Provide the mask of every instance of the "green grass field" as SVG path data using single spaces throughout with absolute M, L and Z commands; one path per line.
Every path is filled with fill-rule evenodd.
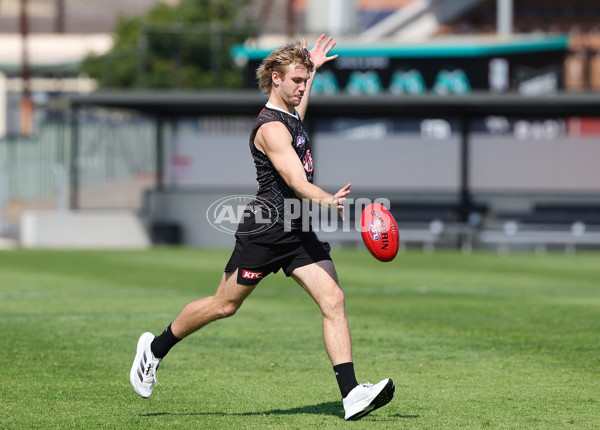
M 234 317 L 214 323 L 177 345 L 162 364 L 157 377 L 162 384 L 148 400 L 137 397 L 127 380 L 138 337 L 144 331 L 160 332 L 188 301 L 213 293 L 230 251 L 158 249 L 145 252 L 6 251 L 0 253 L 0 429 L 313 429 L 336 428 L 369 429 L 600 429 L 600 253 L 497 256 L 492 253 L 461 254 L 452 252 L 408 252 L 391 263 L 379 263 L 363 251 L 333 251 L 333 255 L 345 293 L 353 340 L 355 365 L 359 381 L 394 378 L 397 393 L 392 403 L 357 422 L 345 422 L 336 381 L 322 344 L 320 314 L 314 302 L 292 281 L 279 274 L 266 278 Z

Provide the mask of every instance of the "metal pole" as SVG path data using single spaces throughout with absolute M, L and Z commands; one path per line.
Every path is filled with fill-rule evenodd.
M 470 133 L 469 119 L 466 117 L 461 117 L 461 147 L 460 170 L 460 215 L 463 222 L 467 221 L 472 204 L 469 180 L 470 160 L 469 135 Z
M 147 84 L 147 72 L 148 38 L 148 31 L 145 23 L 142 23 L 140 34 L 138 41 L 138 77 L 137 86 L 140 88 L 145 88 Z
M 507 36 L 513 34 L 513 0 L 497 0 L 496 6 L 497 12 L 496 20 L 497 28 L 497 33 L 500 35 Z
M 261 5 L 260 11 L 259 14 L 259 18 L 260 22 L 263 27 L 268 23 L 269 18 L 273 4 L 273 0 L 264 0 Z
M 293 38 L 296 33 L 296 23 L 294 5 L 294 0 L 288 0 L 286 7 L 286 24 L 287 34 L 288 38 Z
M 32 133 L 33 115 L 33 107 L 30 95 L 30 74 L 28 48 L 28 35 L 29 31 L 28 24 L 28 19 L 27 0 L 20 0 L 20 29 L 22 45 L 22 50 L 21 54 L 22 58 L 21 69 L 21 75 L 22 87 L 20 113 L 21 117 L 21 133 L 25 135 L 29 135 Z
M 75 210 L 79 208 L 79 167 L 78 163 L 79 153 L 79 108 L 75 107 L 72 112 L 71 125 L 71 156 L 69 173 L 71 190 L 69 207 L 71 210 Z
M 155 141 L 156 161 L 156 191 L 164 191 L 164 142 L 163 135 L 164 117 L 159 114 L 156 118 L 156 132 Z
M 221 58 L 222 54 L 221 49 L 221 34 L 222 30 L 221 25 L 217 23 L 212 23 L 209 28 L 210 32 L 211 65 L 211 70 L 214 76 L 214 80 L 215 84 L 218 88 L 222 87 Z
M 58 33 L 65 33 L 65 8 L 64 1 L 66 0 L 56 0 L 56 9 L 55 32 Z

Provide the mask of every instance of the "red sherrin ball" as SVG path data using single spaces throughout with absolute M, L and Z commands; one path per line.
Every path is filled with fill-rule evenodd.
M 363 209 L 361 220 L 361 231 L 363 240 L 372 255 L 378 260 L 384 262 L 392 261 L 397 255 L 399 248 L 399 234 L 397 224 L 391 213 L 381 203 L 371 203 Z

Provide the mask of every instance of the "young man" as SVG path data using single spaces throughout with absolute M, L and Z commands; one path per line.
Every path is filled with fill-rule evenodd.
M 357 383 L 354 372 L 350 336 L 345 310 L 344 295 L 338 284 L 337 275 L 329 254 L 329 245 L 318 240 L 314 232 L 302 227 L 308 224 L 302 217 L 292 216 L 289 203 L 305 199 L 338 211 L 343 215 L 343 204 L 350 191 L 350 183 L 331 195 L 313 184 L 313 162 L 309 140 L 302 122 L 306 112 L 310 90 L 316 69 L 338 56 L 327 56 L 336 43 L 322 35 L 310 51 L 306 50 L 306 41 L 289 44 L 274 51 L 263 61 L 257 72 L 260 87 L 269 97 L 268 102 L 255 121 L 250 137 L 250 151 L 255 163 L 259 188 L 256 200 L 249 204 L 236 233 L 236 244 L 215 295 L 194 301 L 188 304 L 162 334 L 156 337 L 151 333 L 142 333 L 137 345 L 137 351 L 130 373 L 130 381 L 138 395 L 147 398 L 152 394 L 160 362 L 176 343 L 211 322 L 234 314 L 262 278 L 281 269 L 307 291 L 322 311 L 324 343 L 340 388 L 346 420 L 358 419 L 391 401 L 395 389 L 392 379 L 385 379 L 375 385 Z M 259 218 L 269 220 L 269 228 L 258 228 Z

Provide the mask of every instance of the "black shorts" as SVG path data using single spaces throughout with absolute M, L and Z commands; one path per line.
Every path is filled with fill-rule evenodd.
M 314 232 L 290 231 L 285 231 L 282 224 L 276 223 L 266 230 L 254 232 L 255 225 L 253 216 L 247 216 L 240 224 L 236 233 L 236 241 L 234 250 L 224 270 L 226 272 L 231 272 L 238 268 L 237 283 L 245 285 L 255 285 L 270 273 L 275 273 L 282 268 L 286 276 L 290 276 L 293 269 L 324 260 L 331 260 L 329 243 L 320 242 Z

